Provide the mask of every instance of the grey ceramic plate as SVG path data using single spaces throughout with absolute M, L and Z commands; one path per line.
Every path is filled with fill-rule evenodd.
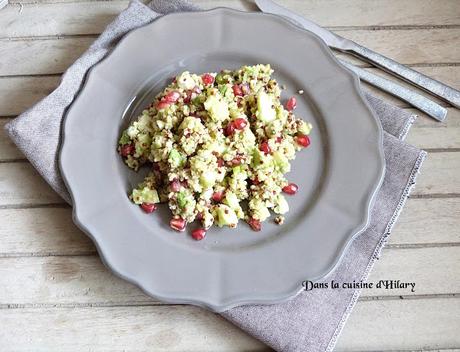
M 69 110 L 63 127 L 64 139 L 60 156 L 61 170 L 74 201 L 74 220 L 94 241 L 104 262 L 118 275 L 139 286 L 150 295 L 168 302 L 198 304 L 220 311 L 242 304 L 282 302 L 300 291 L 302 280 L 322 278 L 337 264 L 347 245 L 368 223 L 370 206 L 384 174 L 384 164 L 381 127 L 371 112 L 360 92 L 358 79 L 338 63 L 324 43 L 315 36 L 275 16 L 257 13 L 246 13 L 220 8 L 211 11 L 168 15 L 127 35 L 109 56 L 91 70 L 83 88 Z M 260 233 L 252 232 L 244 222 L 236 229 L 212 229 L 205 240 L 196 243 L 189 235 L 172 231 L 168 226 L 169 212 L 165 207 L 152 215 L 147 215 L 129 201 L 127 194 L 141 177 L 126 168 L 116 152 L 116 145 L 121 129 L 149 103 L 152 97 L 170 81 L 171 77 L 182 71 L 205 72 L 257 63 L 270 63 L 275 70 L 275 77 L 289 88 L 283 97 L 288 97 L 301 88 L 306 92 L 298 98 L 296 114 L 313 123 L 312 145 L 298 154 L 288 178 L 300 186 L 300 192 L 294 197 L 289 197 L 290 210 L 282 227 L 267 221 Z

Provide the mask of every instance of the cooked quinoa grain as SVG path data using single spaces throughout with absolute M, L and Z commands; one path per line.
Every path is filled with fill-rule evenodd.
M 273 71 L 269 65 L 242 66 L 236 71 L 224 70 L 218 73 L 207 73 L 200 75 L 184 72 L 177 76 L 172 83 L 156 96 L 154 102 L 121 134 L 118 150 L 128 167 L 136 171 L 142 166 L 147 165 L 152 169 L 145 179 L 130 195 L 131 200 L 145 209 L 153 209 L 145 205 L 167 202 L 173 215 L 171 227 L 181 231 L 187 223 L 198 220 L 205 230 L 213 225 L 235 227 L 240 219 L 250 222 L 252 228 L 260 229 L 260 223 L 268 218 L 271 210 L 276 214 L 284 214 L 290 209 L 283 193 L 292 188 L 284 175 L 290 171 L 290 160 L 294 159 L 297 151 L 309 145 L 309 136 L 312 125 L 298 118 L 280 103 L 280 86 L 271 76 Z M 275 222 L 282 224 L 285 218 L 277 215 Z M 248 203 L 243 211 L 242 202 Z
M 285 217 L 280 215 L 279 215 L 274 218 L 274 222 L 278 225 L 282 225 L 284 223 Z

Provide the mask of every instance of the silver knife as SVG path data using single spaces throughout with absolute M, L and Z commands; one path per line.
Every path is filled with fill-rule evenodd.
M 422 95 L 397 84 L 394 82 L 355 66 L 343 60 L 339 60 L 345 67 L 357 74 L 360 79 L 369 83 L 403 100 L 441 122 L 446 118 L 447 110 L 443 107 Z
M 455 107 L 460 108 L 460 91 L 450 87 L 440 82 L 420 73 L 397 62 L 338 35 L 283 7 L 270 0 L 254 0 L 261 11 L 286 17 L 302 27 L 318 35 L 328 46 L 341 51 L 352 54 L 364 59 L 394 75 L 395 75 L 409 82 L 446 101 Z

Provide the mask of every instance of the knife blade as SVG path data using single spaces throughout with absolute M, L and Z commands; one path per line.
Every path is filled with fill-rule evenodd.
M 357 56 L 386 71 L 391 74 L 395 75 L 444 100 L 455 107 L 460 108 L 460 91 L 457 90 L 386 57 L 338 35 L 295 13 L 281 6 L 270 0 L 255 0 L 256 4 L 261 11 L 281 16 L 289 19 L 297 25 L 312 32 L 321 38 L 330 47 Z

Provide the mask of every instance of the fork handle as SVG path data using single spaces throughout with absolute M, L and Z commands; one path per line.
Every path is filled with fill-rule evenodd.
M 341 63 L 350 70 L 357 74 L 360 79 L 393 95 L 403 100 L 441 122 L 446 118 L 447 112 L 445 108 L 416 92 L 399 85 L 394 82 L 355 66 L 346 61 L 340 60 Z
M 460 91 L 457 90 L 414 70 L 395 61 L 353 42 L 346 51 L 349 53 L 364 59 L 388 72 L 401 78 L 442 99 L 455 107 L 460 108 Z

